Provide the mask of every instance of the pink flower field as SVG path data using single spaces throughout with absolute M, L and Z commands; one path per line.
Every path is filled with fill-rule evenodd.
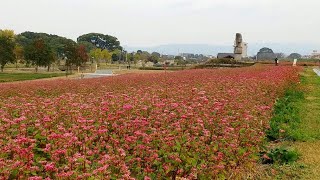
M 259 153 L 265 142 L 265 131 L 268 127 L 273 105 L 276 99 L 281 96 L 289 85 L 298 81 L 298 70 L 292 67 L 280 66 L 264 66 L 235 69 L 191 70 L 167 73 L 143 74 L 130 74 L 104 78 L 77 80 L 55 80 L 0 84 L 0 179 L 28 179 L 32 180 L 51 179 L 169 179 L 177 177 L 191 179 L 206 179 L 235 177 L 253 169 L 259 159 Z

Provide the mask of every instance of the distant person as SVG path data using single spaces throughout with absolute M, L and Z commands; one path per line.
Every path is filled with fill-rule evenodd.
M 275 58 L 275 65 L 278 66 L 278 58 Z

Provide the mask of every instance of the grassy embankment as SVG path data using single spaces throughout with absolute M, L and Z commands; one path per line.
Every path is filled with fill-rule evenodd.
M 291 146 L 295 148 L 300 152 L 301 156 L 299 161 L 307 166 L 307 172 L 302 175 L 302 179 L 319 179 L 320 177 L 320 122 L 320 77 L 315 74 L 311 68 L 308 68 L 302 75 L 302 86 L 305 87 L 304 99 L 299 102 L 300 113 L 301 122 L 298 127 L 293 130 L 293 133 L 297 135 L 297 141 L 292 143 Z
M 291 152 L 298 152 L 299 158 L 297 162 L 291 163 L 274 164 L 271 168 L 267 170 L 268 177 L 283 179 L 319 179 L 320 175 L 320 94 L 320 77 L 315 74 L 311 68 L 306 68 L 301 74 L 301 83 L 296 87 L 287 91 L 284 97 L 278 100 L 275 106 L 274 115 L 270 123 L 271 129 L 267 134 L 270 140 L 274 140 L 272 145 L 276 147 L 284 147 Z

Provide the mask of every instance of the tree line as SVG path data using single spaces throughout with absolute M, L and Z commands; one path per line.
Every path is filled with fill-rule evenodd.
M 116 37 L 99 33 L 90 33 L 79 36 L 76 41 L 60 36 L 51 34 L 31 32 L 27 31 L 16 35 L 13 30 L 0 30 L 0 64 L 1 72 L 3 72 L 4 67 L 9 63 L 15 63 L 17 69 L 19 63 L 24 64 L 28 67 L 33 66 L 37 72 L 39 67 L 48 67 L 48 72 L 53 65 L 60 65 L 60 61 L 64 61 L 64 66 L 68 68 L 77 67 L 83 67 L 88 62 L 95 63 L 99 66 L 101 62 L 111 63 L 120 62 L 132 63 L 136 64 L 140 60 L 143 62 L 150 62 L 157 63 L 164 60 L 169 60 L 166 56 L 163 60 L 160 53 L 156 52 L 150 53 L 146 51 L 139 50 L 136 52 L 127 53 L 120 44 L 120 42 Z M 181 56 L 174 57 L 178 64 L 184 64 L 186 63 Z
M 13 30 L 0 30 L 0 66 L 2 73 L 5 66 L 9 63 L 15 63 L 17 67 L 19 62 L 28 66 L 34 66 L 37 72 L 38 67 L 47 67 L 49 71 L 52 64 L 59 64 L 60 60 L 65 60 L 65 65 L 69 67 L 74 66 L 82 66 L 89 61 L 95 61 L 98 63 L 102 60 L 108 62 L 122 60 L 123 58 L 123 49 L 120 45 L 120 43 L 116 37 L 95 33 L 85 34 L 77 38 L 77 42 L 67 38 L 55 35 L 44 33 L 28 32 L 24 32 L 20 34 L 15 34 Z

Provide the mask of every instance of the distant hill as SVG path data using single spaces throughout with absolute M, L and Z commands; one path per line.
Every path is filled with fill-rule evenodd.
M 124 46 L 124 48 L 130 52 L 140 50 L 151 52 L 158 52 L 162 54 L 178 55 L 180 53 L 190 53 L 199 54 L 212 55 L 216 56 L 219 53 L 224 53 L 233 52 L 233 45 L 228 46 L 222 45 L 199 44 L 168 44 L 166 45 L 162 45 L 150 47 L 138 47 Z M 320 45 L 312 44 L 305 44 L 283 43 L 248 43 L 248 55 L 253 56 L 263 47 L 267 47 L 271 48 L 274 52 L 278 53 L 280 52 L 284 53 L 288 55 L 294 52 L 304 55 L 309 55 L 313 50 L 320 49 Z

